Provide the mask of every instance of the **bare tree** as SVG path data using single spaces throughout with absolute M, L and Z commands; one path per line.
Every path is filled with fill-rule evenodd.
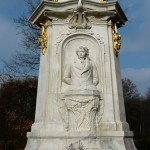
M 22 37 L 21 42 L 21 46 L 19 50 L 11 57 L 10 61 L 6 62 L 7 61 L 3 61 L 5 65 L 5 72 L 9 73 L 10 76 L 17 77 L 26 77 L 30 76 L 35 77 L 37 76 L 37 72 L 39 64 L 40 49 L 38 41 L 38 38 L 40 34 L 40 30 L 32 26 L 28 19 L 29 17 L 36 8 L 37 6 L 40 2 L 40 0 L 24 0 L 26 4 L 27 8 L 27 12 L 23 12 L 25 13 L 18 16 L 18 17 L 14 19 L 14 22 L 17 26 L 19 33 Z
M 24 0 L 25 3 L 27 8 L 27 12 L 23 12 L 25 13 L 18 16 L 18 17 L 14 19 L 14 22 L 19 30 L 19 34 L 21 34 L 22 35 L 21 46 L 19 50 L 11 57 L 10 61 L 3 61 L 5 65 L 5 75 L 8 74 L 12 77 L 35 77 L 37 76 L 37 72 L 39 67 L 40 49 L 38 41 L 38 37 L 40 36 L 40 30 L 32 26 L 28 19 L 29 17 L 37 7 L 37 5 L 42 1 L 40 0 Z
M 150 87 L 148 87 L 145 93 L 145 99 L 149 101 L 150 101 Z
M 135 99 L 140 97 L 140 94 L 136 86 L 130 79 L 124 78 L 123 80 L 122 78 L 123 92 L 125 101 L 128 100 Z

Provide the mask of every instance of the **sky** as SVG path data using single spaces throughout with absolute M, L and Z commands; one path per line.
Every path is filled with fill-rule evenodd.
M 149 15 L 150 5 L 150 0 L 142 0 L 144 1 L 138 0 L 121 0 L 119 1 L 121 5 L 125 11 L 127 18 L 128 16 L 128 21 L 120 30 L 119 28 L 119 32 L 122 36 L 122 46 L 120 52 L 120 63 L 121 67 L 122 77 L 130 78 L 137 86 L 139 90 L 143 95 L 149 86 L 150 88 L 150 37 L 149 39 L 150 31 L 150 19 Z
M 136 84 L 139 91 L 143 94 L 150 85 L 150 37 L 149 39 L 150 31 L 150 19 L 149 15 L 150 5 L 150 0 L 118 0 L 126 15 L 128 19 L 128 21 L 123 27 L 119 29 L 119 33 L 122 37 L 121 41 L 122 45 L 119 56 L 122 78 L 126 77 L 132 80 Z M 24 0 L 0 0 L 0 59 L 9 60 L 11 56 L 15 53 L 15 51 L 21 49 L 21 35 L 18 34 L 18 30 L 16 26 L 13 22 L 13 18 L 14 18 L 23 13 L 26 12 L 26 8 Z M 3 66 L 0 60 L 0 71 L 3 71 Z

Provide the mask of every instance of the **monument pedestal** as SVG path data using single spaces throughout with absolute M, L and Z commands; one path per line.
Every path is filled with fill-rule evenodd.
M 34 133 L 28 133 L 28 143 L 26 147 L 26 149 L 35 150 L 80 150 L 84 149 L 87 150 L 132 150 L 136 149 L 133 142 L 132 138 L 133 134 L 132 132 L 114 131 L 103 131 L 95 133 L 83 132 L 55 132 L 47 133 L 50 131 L 41 131 L 41 132 L 33 134 Z
M 132 139 L 133 135 L 130 131 L 125 116 L 124 103 L 121 80 L 118 55 L 120 43 L 119 44 L 120 37 L 117 32 L 117 28 L 121 27 L 127 20 L 126 17 L 117 1 L 101 2 L 98 0 L 58 0 L 58 2 L 54 2 L 49 0 L 43 0 L 34 12 L 30 18 L 31 23 L 41 28 L 42 32 L 40 39 L 42 50 L 40 61 L 40 65 L 37 96 L 35 121 L 31 129 L 31 133 L 27 134 L 28 140 L 25 150 L 80 150 L 84 149 L 89 150 L 136 150 Z M 70 92 L 65 93 L 66 89 L 74 89 Z

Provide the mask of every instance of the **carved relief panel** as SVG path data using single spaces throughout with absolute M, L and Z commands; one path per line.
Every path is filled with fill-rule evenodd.
M 60 67 L 61 65 L 60 71 L 61 69 L 60 77 L 61 79 L 60 84 L 62 96 L 60 102 L 61 103 L 60 108 L 60 112 L 65 123 L 66 130 L 79 131 L 87 131 L 89 130 L 94 131 L 100 120 L 102 116 L 103 111 L 102 106 L 103 108 L 102 91 L 102 85 L 101 83 L 103 76 L 102 72 L 103 68 L 103 63 L 101 59 L 103 51 L 102 51 L 100 43 L 92 36 L 88 34 L 79 33 L 75 33 L 65 38 L 60 48 L 60 58 L 61 62 Z

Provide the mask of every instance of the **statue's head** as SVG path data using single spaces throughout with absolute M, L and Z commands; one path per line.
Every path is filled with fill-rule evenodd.
M 80 46 L 76 51 L 77 56 L 80 58 L 85 58 L 89 56 L 89 49 L 85 46 Z

